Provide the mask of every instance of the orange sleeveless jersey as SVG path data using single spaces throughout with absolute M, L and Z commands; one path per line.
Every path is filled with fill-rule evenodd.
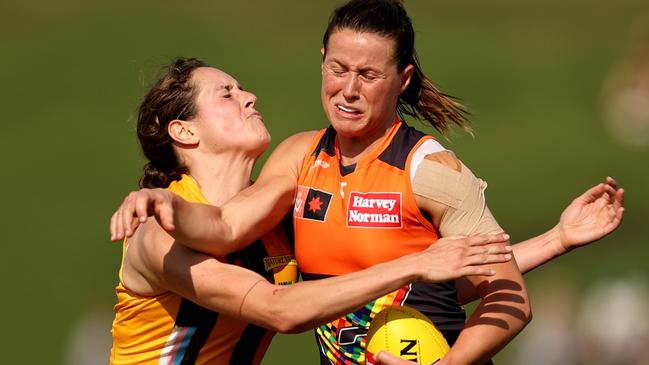
M 340 154 L 335 130 L 331 127 L 318 133 L 302 166 L 294 205 L 295 251 L 303 277 L 307 280 L 349 273 L 414 252 L 422 251 L 439 238 L 435 227 L 421 214 L 411 189 L 410 166 L 414 152 L 426 141 L 433 138 L 407 126 L 404 122 L 396 121 L 382 142 L 354 166 L 345 168 L 340 166 Z M 454 331 L 461 329 L 465 318 L 464 312 L 458 304 L 454 283 L 432 284 L 414 283 L 374 301 L 344 317 L 315 329 L 323 364 L 355 364 L 364 362 L 364 338 L 371 319 L 384 307 L 396 305 L 410 305 L 427 314 L 453 343 Z
M 262 328 L 218 313 L 202 307 L 171 292 L 167 292 L 154 296 L 141 296 L 127 289 L 121 281 L 116 288 L 118 302 L 114 309 L 116 313 L 112 328 L 113 346 L 111 353 L 110 364 L 214 364 L 259 364 L 267 348 L 274 333 Z M 297 271 L 288 264 L 293 258 L 286 236 L 281 229 L 276 229 L 245 249 L 218 260 L 249 268 L 272 281 L 275 275 L 275 283 L 290 284 L 297 280 Z M 191 177 L 184 175 L 180 181 L 172 182 L 168 189 L 189 201 L 208 203 Z M 124 253 L 128 244 L 124 241 Z

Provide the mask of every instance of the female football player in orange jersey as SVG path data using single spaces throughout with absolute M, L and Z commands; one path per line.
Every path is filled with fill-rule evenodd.
M 125 241 L 120 281 L 116 289 L 118 298 L 112 332 L 111 364 L 259 364 L 274 331 L 289 332 L 301 331 L 335 318 L 375 298 L 414 280 L 437 282 L 457 278 L 464 275 L 492 275 L 492 271 L 482 264 L 508 261 L 511 257 L 505 235 L 485 235 L 481 237 L 447 239 L 424 251 L 348 275 L 321 281 L 282 286 L 297 281 L 297 272 L 288 240 L 280 226 L 264 234 L 245 249 L 215 258 L 197 252 L 179 244 L 152 219 L 141 227 L 135 235 Z M 141 185 L 148 188 L 163 187 L 189 201 L 221 205 L 250 184 L 250 175 L 255 161 L 268 146 L 269 137 L 261 116 L 255 109 L 255 95 L 243 90 L 231 76 L 196 59 L 178 59 L 146 95 L 139 108 L 137 132 L 144 154 L 149 160 L 144 169 Z
M 240 249 L 273 227 L 292 209 L 294 213 L 296 255 L 306 277 L 315 279 L 349 273 L 389 259 L 421 250 L 440 236 L 500 231 L 484 202 L 484 185 L 455 156 L 429 137 L 405 125 L 402 113 L 424 120 L 443 133 L 452 125 L 468 128 L 461 105 L 434 88 L 419 67 L 414 47 L 414 32 L 409 18 L 399 2 L 386 0 L 353 0 L 333 13 L 324 37 L 322 69 L 322 103 L 332 126 L 326 130 L 296 134 L 280 144 L 267 161 L 257 182 L 220 207 L 188 203 L 165 190 L 144 190 L 130 194 L 111 220 L 112 239 L 117 239 L 133 234 L 133 215 L 144 221 L 148 215 L 155 215 L 164 229 L 181 242 L 199 251 L 218 256 Z M 515 336 L 530 319 L 530 309 L 520 272 L 526 272 L 574 248 L 602 237 L 616 228 L 621 220 L 623 190 L 616 187 L 611 178 L 574 200 L 562 215 L 559 224 L 547 233 L 514 246 L 516 261 L 488 265 L 497 272 L 494 276 L 474 277 L 432 286 L 413 283 L 336 321 L 318 328 L 322 360 L 342 364 L 363 362 L 362 337 L 373 315 L 385 305 L 413 304 L 430 317 L 453 346 L 441 363 L 484 363 Z M 482 300 L 467 322 L 460 304 L 478 293 Z

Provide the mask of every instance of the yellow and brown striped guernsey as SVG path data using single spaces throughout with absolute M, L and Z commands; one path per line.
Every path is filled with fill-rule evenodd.
M 265 329 L 209 310 L 187 300 L 171 292 L 149 297 L 136 294 L 124 286 L 120 281 L 116 289 L 118 300 L 115 310 L 116 314 L 112 329 L 113 343 L 110 361 L 111 365 L 134 364 L 179 364 L 210 364 L 214 365 L 237 364 L 260 364 L 274 333 Z M 277 284 L 286 284 L 295 283 L 298 271 L 286 264 L 293 258 L 290 246 L 282 229 L 278 228 L 243 250 L 232 254 L 220 261 L 236 264 L 258 272 L 272 282 L 275 274 Z M 189 176 L 183 175 L 182 179 L 171 184 L 168 189 L 189 201 L 207 203 L 195 182 Z M 127 244 L 125 240 L 124 251 Z
M 295 245 L 296 256 L 304 279 L 309 280 L 350 273 L 411 253 L 423 250 L 438 239 L 437 231 L 418 209 L 411 187 L 411 165 L 413 157 L 432 144 L 439 145 L 434 139 L 408 126 L 403 121 L 396 121 L 378 146 L 352 166 L 341 166 L 339 149 L 335 130 L 330 127 L 317 133 L 311 148 L 312 153 L 305 158 L 299 178 L 294 207 Z M 364 339 L 372 318 L 385 307 L 405 304 L 416 308 L 430 318 L 452 343 L 465 320 L 465 313 L 457 303 L 457 294 L 453 283 L 432 284 L 412 283 L 361 308 L 356 311 L 316 329 L 322 364 L 351 364 L 364 363 Z

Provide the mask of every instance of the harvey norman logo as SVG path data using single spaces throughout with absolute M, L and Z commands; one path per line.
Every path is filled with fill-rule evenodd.
M 352 192 L 348 201 L 347 216 L 347 226 L 352 227 L 381 228 L 402 228 L 402 222 L 401 203 L 402 199 L 401 193 L 391 192 L 385 192 L 381 193 L 375 192 L 366 193 Z

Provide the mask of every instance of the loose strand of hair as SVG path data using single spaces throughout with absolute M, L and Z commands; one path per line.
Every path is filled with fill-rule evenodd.
M 423 72 L 420 65 L 416 52 L 413 51 L 411 62 L 414 68 L 409 87 L 402 95 L 398 103 L 397 109 L 399 114 L 406 114 L 420 120 L 426 120 L 434 128 L 439 132 L 444 135 L 451 131 L 453 125 L 457 126 L 473 136 L 473 131 L 470 125 L 469 117 L 471 114 L 461 102 L 459 98 L 441 92 Z
M 434 86 L 428 78 L 424 78 L 422 82 L 417 104 L 414 107 L 415 112 L 422 118 L 428 121 L 435 129 L 444 134 L 451 130 L 452 125 L 456 125 L 473 136 L 473 131 L 470 125 L 469 117 L 470 113 L 458 98 L 444 93 Z

